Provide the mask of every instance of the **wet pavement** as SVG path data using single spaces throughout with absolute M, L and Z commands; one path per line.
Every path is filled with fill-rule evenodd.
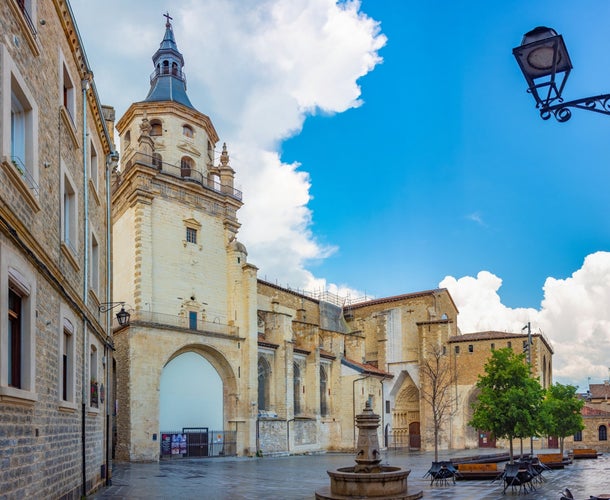
M 244 500 L 273 499 L 286 500 L 313 499 L 316 490 L 330 485 L 326 470 L 355 465 L 354 456 L 350 454 L 328 454 L 283 457 L 182 459 L 164 460 L 158 463 L 114 463 L 112 485 L 103 489 L 90 498 L 97 499 L 195 499 Z M 560 500 L 562 488 L 568 487 L 576 500 L 588 500 L 591 495 L 610 494 L 610 455 L 603 455 L 596 459 L 577 460 L 566 468 L 544 472 L 544 482 L 536 485 L 536 490 L 523 496 L 509 490 L 503 495 L 501 482 L 488 480 L 460 481 L 444 486 L 430 485 L 430 481 L 423 478 L 433 459 L 433 452 L 409 452 L 385 451 L 383 463 L 412 470 L 407 481 L 409 494 L 422 490 L 425 498 L 439 499 L 489 500 L 507 498 Z M 487 453 L 482 450 L 439 452 L 439 460 L 445 460 L 451 457 Z M 493 453 L 503 451 L 494 448 Z

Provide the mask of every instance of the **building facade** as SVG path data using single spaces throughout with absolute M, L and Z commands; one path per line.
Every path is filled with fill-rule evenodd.
M 61 0 L 7 0 L 0 3 L 0 130 L 0 315 L 4 318 L 0 327 L 0 487 L 2 498 L 78 498 L 98 488 L 107 478 L 110 461 L 108 426 L 112 396 L 108 391 L 112 365 L 112 339 L 108 336 L 110 311 L 103 312 L 110 301 L 108 176 L 114 149 L 109 131 L 113 110 L 101 106 L 87 59 L 68 2 Z
M 350 302 L 328 295 L 317 297 L 260 280 L 243 244 L 237 239 L 242 194 L 234 188 L 234 172 L 226 145 L 221 143 L 210 118 L 195 108 L 186 93 L 185 64 L 168 17 L 160 46 L 153 56 L 153 73 L 146 99 L 133 103 L 115 125 L 121 139 L 121 167 L 112 184 L 114 298 L 129 304 L 131 324 L 115 329 L 117 372 L 116 458 L 123 460 L 145 461 L 178 456 L 240 455 L 301 453 L 324 450 L 352 450 L 356 441 L 354 419 L 368 401 L 382 420 L 378 439 L 387 446 L 427 449 L 433 448 L 432 410 L 425 396 L 430 383 L 421 368 L 438 352 L 442 352 L 452 371 L 461 375 L 451 386 L 458 400 L 440 439 L 442 448 L 474 446 L 465 405 L 476 383 L 475 370 L 481 372 L 490 349 L 476 359 L 453 355 L 452 346 L 471 341 L 477 344 L 477 356 L 485 340 L 460 335 L 457 325 L 458 311 L 447 289 L 438 289 L 378 299 Z M 551 348 L 534 335 L 533 361 L 546 383 L 551 379 Z

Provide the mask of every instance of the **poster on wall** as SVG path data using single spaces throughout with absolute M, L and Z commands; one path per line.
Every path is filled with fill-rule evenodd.
M 162 434 L 161 447 L 161 454 L 164 455 L 171 455 L 171 435 L 169 434 Z
M 181 434 L 180 436 L 180 440 L 179 453 L 185 455 L 187 454 L 187 438 L 186 434 Z

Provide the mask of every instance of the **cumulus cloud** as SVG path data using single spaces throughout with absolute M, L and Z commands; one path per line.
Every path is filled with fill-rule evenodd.
M 247 245 L 250 260 L 260 268 L 262 274 L 294 287 L 325 286 L 341 288 L 313 275 L 306 268 L 308 262 L 329 256 L 335 249 L 319 243 L 314 235 L 309 201 L 310 178 L 298 163 L 282 163 L 279 150 L 282 141 L 300 132 L 307 116 L 318 113 L 333 114 L 363 105 L 359 80 L 382 61 L 378 53 L 386 42 L 378 22 L 360 12 L 360 1 L 310 0 L 206 0 L 189 0 L 171 7 L 177 45 L 184 55 L 189 97 L 196 108 L 210 116 L 223 142 L 227 143 L 238 186 L 244 193 L 245 204 L 238 214 L 243 227 L 238 237 Z M 94 54 L 91 60 L 103 101 L 115 106 L 119 118 L 131 102 L 142 100 L 148 90 L 148 76 L 153 69 L 151 58 L 163 35 L 163 13 L 167 6 L 160 0 L 125 4 L 117 0 L 106 0 L 104 9 L 90 9 L 86 0 L 72 0 L 81 32 L 85 35 L 87 52 Z M 104 26 L 112 26 L 112 36 L 102 32 Z M 130 50 L 115 50 L 118 45 Z M 122 16 L 107 15 L 119 11 Z
M 589 377 L 595 382 L 608 377 L 608 355 L 610 351 L 610 252 L 597 252 L 586 257 L 581 268 L 565 279 L 547 278 L 543 288 L 544 296 L 540 309 L 510 308 L 502 304 L 499 291 L 503 280 L 488 271 L 480 271 L 476 277 L 465 276 L 458 279 L 448 275 L 439 285 L 448 289 L 460 311 L 458 323 L 462 333 L 489 330 L 517 332 L 530 320 L 534 332 L 541 331 L 551 342 L 555 351 L 553 365 L 554 379 L 563 383 L 577 384 L 582 389 L 587 387 Z

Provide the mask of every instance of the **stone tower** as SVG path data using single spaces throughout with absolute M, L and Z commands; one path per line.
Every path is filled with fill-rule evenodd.
M 131 310 L 131 324 L 116 333 L 118 403 L 116 449 L 118 458 L 133 460 L 153 460 L 159 457 L 160 414 L 164 411 L 160 387 L 164 366 L 186 353 L 196 353 L 214 368 L 222 382 L 222 401 L 217 403 L 222 407 L 222 430 L 237 430 L 237 453 L 253 446 L 255 418 L 250 415 L 249 401 L 256 399 L 256 388 L 250 390 L 248 380 L 256 380 L 256 268 L 248 264 L 246 248 L 236 238 L 239 227 L 237 212 L 242 205 L 241 193 L 234 188 L 234 174 L 225 144 L 217 164 L 215 157 L 218 135 L 209 117 L 194 108 L 187 94 L 183 55 L 178 50 L 169 16 L 166 15 L 165 33 L 159 48 L 153 55 L 154 70 L 150 78 L 150 90 L 144 100 L 132 104 L 116 125 L 121 144 L 121 168 L 114 178 L 112 199 L 113 207 L 114 298 L 125 302 Z M 207 381 L 202 381 L 191 397 L 205 393 Z

